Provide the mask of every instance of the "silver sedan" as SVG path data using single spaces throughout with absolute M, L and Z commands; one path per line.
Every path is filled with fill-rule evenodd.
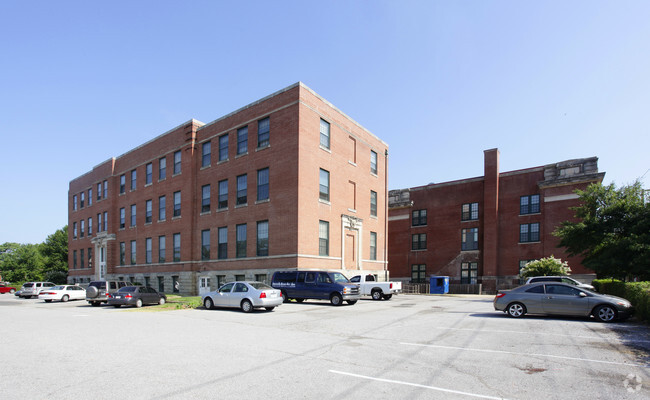
M 526 313 L 537 314 L 576 316 L 588 316 L 592 315 L 600 322 L 610 322 L 616 319 L 624 319 L 630 316 L 633 310 L 631 303 L 623 298 L 600 294 L 583 289 L 577 288 L 573 285 L 556 282 L 538 282 L 540 283 L 527 284 L 511 290 L 498 291 L 493 303 L 495 310 L 507 313 L 511 317 L 516 318 L 523 317 Z
M 240 308 L 245 312 L 251 312 L 255 308 L 264 308 L 269 312 L 284 302 L 280 290 L 275 289 L 261 282 L 237 281 L 223 285 L 216 291 L 207 293 L 202 296 L 203 303 L 206 309 L 212 309 L 216 307 L 227 307 Z

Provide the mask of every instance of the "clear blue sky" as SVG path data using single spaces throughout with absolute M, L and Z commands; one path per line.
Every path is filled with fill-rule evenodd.
M 600 171 L 606 171 L 605 183 L 629 184 L 650 170 L 650 1 L 280 1 L 4 1 L 0 2 L 0 242 L 38 243 L 67 223 L 67 194 L 69 181 L 111 157 L 118 156 L 193 117 L 207 123 L 300 80 L 390 145 L 389 187 L 396 189 L 483 175 L 483 150 L 499 147 L 502 172 L 598 155 Z

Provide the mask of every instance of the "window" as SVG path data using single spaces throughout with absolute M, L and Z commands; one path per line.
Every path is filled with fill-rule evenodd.
M 209 229 L 207 230 L 202 230 L 201 233 L 201 259 L 204 260 L 209 260 L 210 258 L 210 231 Z
M 521 196 L 520 199 L 520 215 L 533 214 L 540 212 L 540 198 L 538 194 L 537 195 Z
M 177 217 L 181 216 L 181 193 L 182 192 L 178 191 L 173 193 L 173 198 L 174 204 L 173 213 L 173 217 Z
M 74 250 L 73 253 L 73 269 L 76 269 L 77 267 L 77 250 Z
M 414 283 L 425 283 L 426 281 L 426 265 L 424 264 L 415 264 L 411 266 L 411 282 Z
M 323 148 L 329 149 L 330 147 L 330 124 L 322 119 L 320 121 L 320 146 L 325 147 Z
M 173 261 L 177 262 L 182 260 L 181 259 L 181 235 L 180 233 L 177 233 L 173 234 Z
M 146 264 L 151 264 L 152 262 L 152 238 L 146 238 L 145 242 L 146 244 L 146 254 L 145 252 L 146 260 Z
M 461 284 L 478 284 L 478 263 L 474 262 L 462 262 L 461 265 Z
M 236 205 L 243 205 L 247 204 L 247 175 L 245 174 L 246 175 L 241 175 L 237 177 L 237 196 Z
M 173 174 L 176 175 L 181 173 L 181 150 L 174 152 L 174 159 Z
M 520 243 L 531 242 L 540 242 L 539 223 L 531 223 L 529 224 L 520 224 Z
M 163 157 L 159 159 L 159 181 L 162 180 L 166 179 L 166 157 Z
M 219 137 L 219 161 L 224 161 L 228 160 L 228 134 L 226 134 Z
M 97 199 L 95 200 L 100 201 L 102 198 L 102 185 L 103 184 L 99 183 L 97 185 Z
M 92 188 L 88 189 L 88 206 L 90 206 L 92 205 L 92 201 L 93 197 Z
M 371 150 L 371 154 L 370 161 L 371 167 L 370 169 L 371 173 L 376 175 L 378 172 L 377 157 L 377 153 Z
M 464 221 L 474 220 L 478 220 L 478 204 L 477 202 L 475 203 L 467 203 L 462 205 L 462 213 L 461 220 Z
M 85 268 L 85 253 L 84 249 L 81 249 L 80 252 L 80 268 Z
M 158 291 L 162 293 L 165 291 L 164 278 L 165 277 L 160 276 L 158 278 L 157 276 L 158 282 Z
M 80 207 L 83 208 L 84 208 L 85 204 L 85 192 L 81 192 L 80 195 Z
M 106 231 L 108 230 L 108 212 L 104 212 L 103 215 L 103 230 Z
M 83 238 L 85 235 L 85 220 L 82 219 L 80 222 L 80 238 Z
M 416 210 L 412 212 L 412 226 L 422 226 L 427 225 L 427 211 L 428 210 L 425 209 L 421 210 Z
M 268 221 L 258 221 L 257 224 L 257 256 L 269 256 L 269 236 Z
M 242 258 L 246 257 L 247 253 L 247 224 L 241 224 L 236 226 L 236 258 Z
M 103 183 L 103 198 L 106 199 L 108 195 L 108 184 L 107 180 L 104 180 Z
M 137 186 L 137 170 L 132 170 L 131 173 L 131 182 L 130 189 L 131 191 L 136 190 Z
M 125 227 L 125 208 L 120 208 L 120 229 L 124 229 Z
M 478 228 L 472 228 L 468 229 L 461 229 L 461 251 L 470 250 L 478 250 Z
M 134 203 L 130 208 L 131 214 L 130 223 L 130 227 L 135 227 L 136 225 L 136 206 Z
M 240 128 L 237 131 L 237 155 L 247 154 L 248 150 L 248 146 L 247 148 L 248 140 L 248 126 Z
M 88 268 L 91 268 L 92 266 L 92 248 L 88 248 L 87 250 Z
M 265 168 L 257 171 L 257 201 L 263 201 L 269 199 L 269 168 Z
M 319 256 L 329 256 L 329 222 L 325 221 L 319 221 Z
M 211 165 L 211 142 L 209 141 L 202 144 L 202 167 L 206 167 Z
M 377 233 L 375 232 L 370 232 L 370 260 L 377 260 Z
M 120 194 L 126 193 L 125 192 L 125 175 L 123 174 L 121 175 L 120 176 Z
M 77 209 L 77 199 L 78 199 L 77 195 L 73 195 L 73 211 L 76 211 Z
M 164 236 L 159 236 L 158 257 L 159 264 L 160 263 L 164 263 L 166 259 L 166 237 Z
M 97 214 L 97 233 L 102 232 L 102 222 L 101 213 Z
M 159 197 L 159 216 L 158 221 L 162 221 L 166 220 L 166 195 L 165 197 L 164 195 Z
M 146 173 L 145 180 L 145 184 L 148 185 L 152 184 L 152 163 L 147 163 L 146 166 L 145 175 Z
M 269 117 L 263 119 L 258 121 L 258 143 L 257 147 L 260 148 L 266 147 L 270 145 L 270 122 Z
M 202 186 L 202 196 L 201 211 L 202 213 L 209 212 L 210 210 L 210 185 L 206 185 Z
M 325 201 L 329 201 L 330 197 L 329 188 L 330 179 L 329 172 L 323 169 L 320 169 L 319 186 L 319 198 Z
M 426 234 L 413 234 L 412 237 L 412 250 L 423 250 L 427 248 L 426 245 Z
M 88 235 L 89 237 L 92 236 L 92 217 L 88 218 Z
M 228 181 L 227 179 L 219 182 L 218 204 L 218 208 L 220 209 L 224 209 L 228 207 Z
M 131 254 L 130 262 L 132 265 L 136 264 L 136 242 L 137 241 L 133 240 L 130 242 Z
M 377 192 L 373 191 L 371 191 L 370 202 L 370 215 L 376 217 L 377 215 Z
M 146 204 L 145 219 L 145 223 L 151 223 L 152 221 L 152 200 L 147 200 L 145 204 Z
M 228 258 L 227 253 L 227 227 L 221 227 L 219 228 L 218 229 L 218 259 L 226 259 Z

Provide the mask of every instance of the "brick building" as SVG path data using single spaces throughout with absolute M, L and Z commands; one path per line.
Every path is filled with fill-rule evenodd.
M 239 279 L 269 281 L 274 270 L 319 268 L 349 271 L 365 270 L 382 278 L 387 277 L 386 248 L 386 173 L 388 145 L 379 139 L 303 84 L 297 83 L 207 124 L 191 120 L 119 156 L 102 163 L 69 183 L 69 282 L 82 282 L 100 279 L 126 279 L 150 285 L 163 291 L 195 294 L 214 289 L 223 282 Z
M 597 157 L 565 161 L 555 164 L 508 172 L 499 172 L 499 153 L 498 148 L 484 151 L 484 176 L 456 181 L 434 184 L 389 192 L 389 264 L 393 278 L 414 282 L 427 282 L 430 275 L 450 276 L 450 283 L 467 284 L 482 284 L 484 292 L 519 284 L 519 269 L 528 261 L 552 255 L 568 262 L 574 277 L 586 280 L 595 276 L 581 265 L 579 257 L 569 257 L 563 249 L 557 247 L 559 240 L 551 234 L 562 221 L 574 220 L 574 213 L 570 208 L 580 204 L 574 190 L 586 188 L 589 184 L 602 182 L 605 173 L 598 173 Z

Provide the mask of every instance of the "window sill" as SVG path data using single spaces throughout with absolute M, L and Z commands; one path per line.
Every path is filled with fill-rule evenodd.
M 413 249 L 410 251 L 415 252 L 424 252 L 428 250 L 426 249 L 419 249 L 415 250 Z
M 329 206 L 331 206 L 331 205 L 330 201 L 321 199 L 319 197 L 319 203 L 325 204 Z
M 539 244 L 542 242 L 540 241 L 530 241 L 526 242 L 519 242 L 518 244 L 522 245 L 531 244 Z
M 182 172 L 180 172 L 172 174 L 172 178 L 178 176 L 182 174 Z
M 159 183 L 165 181 L 166 179 L 167 178 L 163 178 L 158 180 Z
M 230 209 L 227 207 L 225 208 L 220 208 L 216 211 L 219 212 L 226 212 Z
M 243 203 L 245 204 L 240 204 L 235 206 L 235 209 L 246 207 L 248 206 L 248 203 Z
M 166 222 L 166 219 L 162 219 L 157 221 L 158 223 L 162 223 Z
M 370 175 L 376 178 L 378 178 L 378 176 L 377 172 L 370 171 Z
M 172 221 L 175 220 L 181 219 L 181 216 L 174 216 L 173 218 L 172 216 Z
M 211 164 L 207 164 L 209 165 L 203 166 L 199 169 L 202 170 L 203 170 L 211 168 Z
M 348 211 L 353 213 L 357 213 L 357 210 L 355 209 L 348 208 Z
M 535 213 L 519 214 L 520 217 L 529 216 L 541 215 L 541 212 L 537 212 Z
M 356 167 L 357 167 L 357 164 L 354 162 L 349 160 L 348 163 L 353 166 Z
M 218 165 L 225 163 L 229 161 L 229 158 L 225 158 L 227 159 L 219 160 L 217 164 Z
M 235 157 L 235 159 L 237 159 L 248 155 L 249 153 L 247 152 L 243 152 L 245 153 L 237 154 Z
M 211 211 L 205 211 L 207 212 L 202 212 L 201 211 L 200 216 L 211 215 Z
M 147 185 L 146 183 L 144 187 L 146 187 L 144 188 L 152 186 L 152 183 L 147 183 Z
M 331 154 L 332 152 L 330 148 L 327 148 L 321 145 L 319 145 L 319 148 L 322 150 L 327 152 Z
M 256 206 L 258 204 L 270 203 L 270 199 L 262 199 L 264 200 L 259 200 L 255 202 Z
M 257 152 L 260 151 L 270 148 L 272 146 L 269 144 L 264 146 L 258 147 L 257 147 L 255 151 Z

